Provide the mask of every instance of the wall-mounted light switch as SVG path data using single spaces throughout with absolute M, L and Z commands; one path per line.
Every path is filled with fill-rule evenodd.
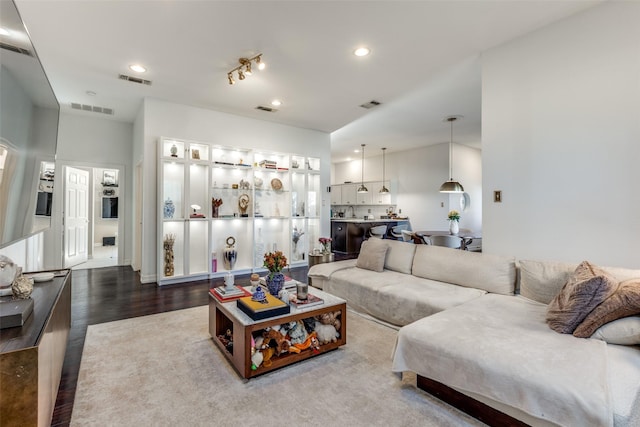
M 500 190 L 495 190 L 494 193 L 494 203 L 501 203 L 502 201 L 502 195 Z

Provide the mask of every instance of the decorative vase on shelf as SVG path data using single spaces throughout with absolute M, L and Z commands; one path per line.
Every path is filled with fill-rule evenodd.
M 237 252 L 234 246 L 235 244 L 235 239 L 233 236 L 229 236 L 226 240 L 226 246 L 223 252 L 223 261 L 225 269 L 229 270 L 233 270 L 234 267 L 237 260 Z
M 457 235 L 459 232 L 459 225 L 458 221 L 454 220 L 451 220 L 450 223 L 450 228 L 449 230 L 451 235 Z
M 270 294 L 277 297 L 284 284 L 285 279 L 283 274 L 281 272 L 272 273 L 267 275 L 265 280 Z
M 175 211 L 175 206 L 173 202 L 170 198 L 166 198 L 168 199 L 164 202 L 164 208 L 163 213 L 164 219 L 172 219 L 174 215 Z
M 177 154 L 178 150 L 176 145 L 174 143 L 170 149 L 171 158 L 172 157 L 178 157 Z

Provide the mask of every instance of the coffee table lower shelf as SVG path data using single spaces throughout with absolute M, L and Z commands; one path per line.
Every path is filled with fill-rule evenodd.
M 314 294 L 321 293 L 320 297 L 326 299 L 324 304 L 302 310 L 291 309 L 291 313 L 261 320 L 253 321 L 236 307 L 236 301 L 223 303 L 210 294 L 209 299 L 209 332 L 213 340 L 241 377 L 248 379 L 336 349 L 346 344 L 346 326 L 347 322 L 346 302 L 338 298 L 317 290 Z M 258 333 L 266 328 L 313 317 L 328 312 L 340 312 L 340 318 L 341 324 L 337 341 L 321 345 L 319 351 L 308 349 L 303 350 L 299 353 L 286 353 L 272 357 L 270 366 L 261 365 L 255 370 L 251 370 L 251 342 L 252 334 Z M 231 332 L 233 339 L 233 348 L 231 353 L 219 337 L 227 335 L 227 331 Z

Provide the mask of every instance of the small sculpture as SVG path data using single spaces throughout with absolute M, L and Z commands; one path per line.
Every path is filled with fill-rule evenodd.
M 248 194 L 244 193 L 239 196 L 238 200 L 238 204 L 241 215 L 241 217 L 246 217 L 247 215 L 247 209 L 249 206 L 250 202 L 250 198 Z
M 33 278 L 22 275 L 19 275 L 14 281 L 12 285 L 12 291 L 14 298 L 21 299 L 28 299 L 33 291 L 33 286 L 34 282 Z
M 257 286 L 256 290 L 253 294 L 252 296 L 252 300 L 255 301 L 262 303 L 267 303 L 266 295 L 263 290 L 261 286 Z

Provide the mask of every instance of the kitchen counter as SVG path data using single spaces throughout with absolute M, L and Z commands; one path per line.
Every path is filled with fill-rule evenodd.
M 386 225 L 387 229 L 385 238 L 396 239 L 391 235 L 390 230 L 397 225 L 406 224 L 408 229 L 411 230 L 408 218 L 398 219 L 400 218 L 390 218 L 369 220 L 362 218 L 331 218 L 331 225 L 332 249 L 334 253 L 343 254 L 354 255 L 359 253 L 362 242 L 370 237 L 369 231 L 372 227 L 380 225 Z
M 402 218 L 380 219 L 374 219 L 368 220 L 370 219 L 356 218 L 331 218 L 331 222 L 339 222 L 362 223 L 380 223 L 397 222 L 408 221 L 410 218 Z

